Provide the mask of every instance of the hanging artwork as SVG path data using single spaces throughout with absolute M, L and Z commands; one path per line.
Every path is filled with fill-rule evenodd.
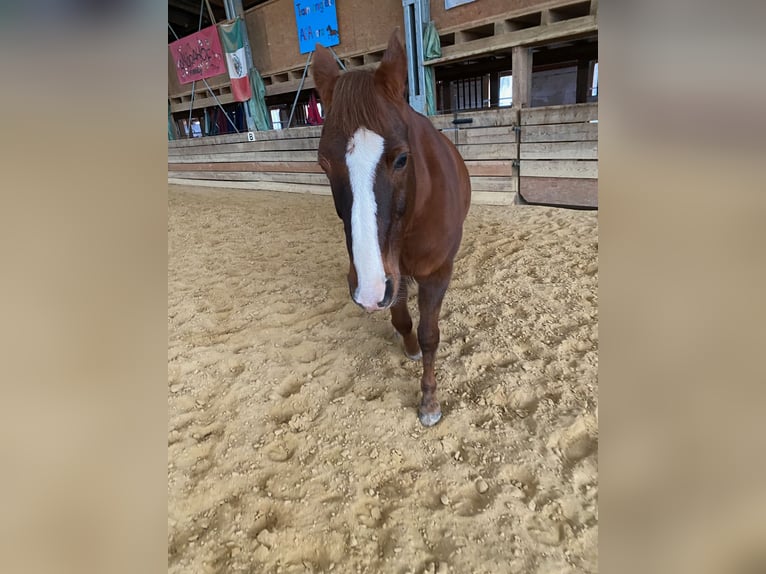
M 295 10 L 300 52 L 302 54 L 314 51 L 317 42 L 326 48 L 340 44 L 335 0 L 295 0 Z
M 216 26 L 211 26 L 169 44 L 169 49 L 175 65 L 179 83 L 185 84 L 215 76 L 226 72 L 226 62 L 222 53 L 222 48 Z

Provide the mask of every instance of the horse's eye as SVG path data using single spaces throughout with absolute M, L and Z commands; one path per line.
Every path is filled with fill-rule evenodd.
M 408 154 L 406 153 L 402 153 L 397 156 L 397 157 L 394 163 L 394 169 L 398 170 L 403 168 L 406 166 L 408 158 Z

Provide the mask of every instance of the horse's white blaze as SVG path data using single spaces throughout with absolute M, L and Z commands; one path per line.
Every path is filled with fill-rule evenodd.
M 349 140 L 345 157 L 348 169 L 352 194 L 351 225 L 353 260 L 359 284 L 353 299 L 365 308 L 375 308 L 385 295 L 385 276 L 378 236 L 377 215 L 377 205 L 373 189 L 376 170 L 384 150 L 384 141 L 381 136 L 365 128 L 359 128 Z

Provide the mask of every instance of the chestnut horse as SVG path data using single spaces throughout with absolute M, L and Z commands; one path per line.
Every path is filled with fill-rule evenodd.
M 423 369 L 419 418 L 423 425 L 432 426 L 441 419 L 441 408 L 436 396 L 434 361 L 440 337 L 438 321 L 442 302 L 452 274 L 453 262 L 461 241 L 463 223 L 470 206 L 470 179 L 464 162 L 454 145 L 423 116 L 415 112 L 404 99 L 407 68 L 405 53 L 394 31 L 377 71 L 351 71 L 341 74 L 329 50 L 317 44 L 312 74 L 326 112 L 317 158 L 329 180 L 337 213 L 343 222 L 349 259 L 348 285 L 352 299 L 367 311 L 390 309 L 393 326 L 402 337 L 405 354 L 415 360 L 422 358 Z M 408 279 L 417 281 L 420 318 L 416 338 L 407 305 Z

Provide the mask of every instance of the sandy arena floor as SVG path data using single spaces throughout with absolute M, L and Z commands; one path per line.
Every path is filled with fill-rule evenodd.
M 368 316 L 349 299 L 345 277 L 348 265 L 341 225 L 330 197 L 169 186 L 168 337 L 168 566 L 171 573 L 249 572 L 254 573 L 355 572 L 384 573 L 568 573 L 597 571 L 598 501 L 597 466 L 597 213 L 537 207 L 473 205 L 466 224 L 463 243 L 441 316 L 441 341 L 436 367 L 444 419 L 435 427 L 425 430 L 416 419 L 421 364 L 407 360 L 394 337 L 388 312 Z M 410 311 L 417 321 L 416 298 L 410 293 Z

